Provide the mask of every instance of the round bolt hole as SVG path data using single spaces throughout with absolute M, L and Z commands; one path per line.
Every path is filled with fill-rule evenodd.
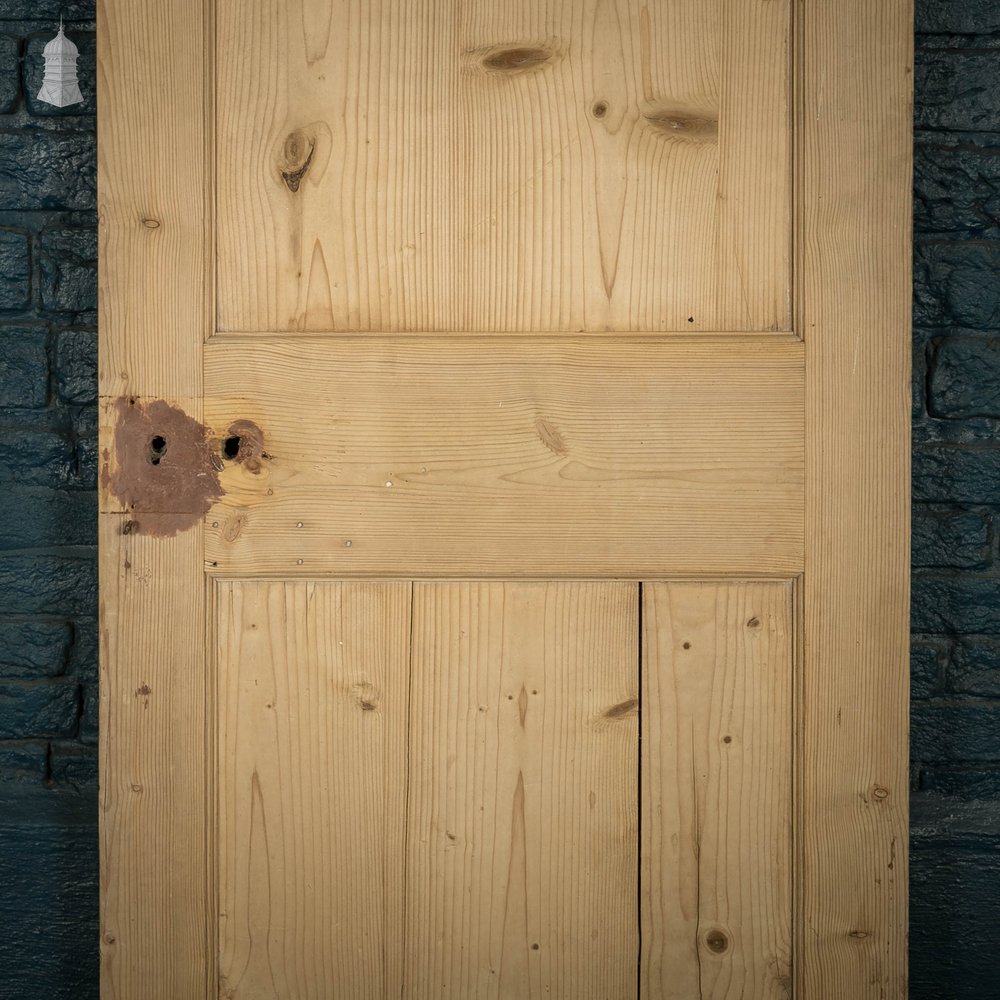
M 240 436 L 231 436 L 226 438 L 223 444 L 223 453 L 226 459 L 233 460 L 238 457 L 241 441 Z
M 159 465 L 162 458 L 166 452 L 167 448 L 167 443 L 165 438 L 160 435 L 154 435 L 149 442 L 149 462 L 154 465 Z

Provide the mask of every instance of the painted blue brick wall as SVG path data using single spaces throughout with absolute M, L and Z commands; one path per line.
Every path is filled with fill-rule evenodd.
M 94 54 L 94 0 L 0 0 L 0 505 L 0 914 L 0 1000 L 86 1000 L 97 996 L 96 683 L 95 510 L 94 478 L 96 366 Z M 914 411 L 913 790 L 911 970 L 913 1000 L 1000 999 L 1000 978 L 994 972 L 995 930 L 1000 924 L 1000 325 L 1000 6 L 993 0 L 917 0 L 914 295 Z M 80 51 L 85 104 L 60 111 L 36 103 L 41 48 L 61 12 Z
M 1000 979 L 995 970 L 996 931 L 1000 924 L 1000 464 L 1000 5 L 994 0 L 918 0 L 915 79 L 914 410 L 912 664 L 911 996 L 916 1000 L 1000 999 Z
M 96 497 L 92 459 L 96 429 L 96 269 L 94 41 L 94 0 L 0 0 L 0 915 L 0 1000 L 88 1000 L 98 995 L 98 888 L 96 742 Z M 81 77 L 88 100 L 82 105 L 61 110 L 38 104 L 42 48 L 61 12 L 81 54 Z

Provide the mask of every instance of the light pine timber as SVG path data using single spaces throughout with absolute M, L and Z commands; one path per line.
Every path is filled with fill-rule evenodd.
M 100 668 L 101 992 L 104 1000 L 174 1000 L 215 995 L 214 878 L 210 847 L 213 768 L 207 725 L 214 707 L 207 666 L 203 540 L 197 530 L 165 539 L 126 534 L 130 519 L 102 497 L 99 530 L 101 664 Z M 148 6 L 101 0 L 98 4 L 99 312 L 99 390 L 105 402 L 130 394 L 141 400 L 170 399 L 197 420 L 201 417 L 202 344 L 212 330 L 208 108 L 213 65 L 210 5 L 200 0 L 164 0 Z M 101 424 L 100 450 L 114 451 L 110 427 Z
M 213 767 L 206 726 L 212 707 L 212 685 L 207 674 L 205 601 L 201 535 L 194 531 L 171 538 L 146 537 L 123 530 L 130 519 L 128 514 L 102 513 L 99 517 L 101 600 L 100 736 L 101 988 L 102 998 L 166 1000 L 206 996 L 210 978 L 214 980 L 209 808 Z
M 175 397 L 198 401 L 202 390 L 201 345 L 213 329 L 212 236 L 210 152 L 213 131 L 209 122 L 213 59 L 209 0 L 159 0 L 147 7 L 118 0 L 98 0 L 98 94 L 101 110 L 98 122 L 99 296 L 99 385 L 101 396 Z
M 792 786 L 793 584 L 787 581 L 742 582 L 668 582 L 643 585 L 641 869 L 639 898 L 642 915 L 640 995 L 644 1000 L 786 1000 L 791 990 L 791 798 Z
M 257 473 L 231 462 L 220 477 L 227 496 L 207 515 L 206 557 L 218 573 L 531 576 L 796 573 L 802 567 L 802 344 L 790 338 L 731 339 L 706 343 L 690 339 L 524 338 L 227 338 L 214 339 L 206 348 L 206 420 L 220 437 L 235 417 L 252 420 L 261 427 L 268 456 Z
M 404 997 L 551 998 L 601 1000 L 634 996 L 639 945 L 637 900 L 638 826 L 638 585 L 622 583 L 441 583 L 414 583 Z
M 373 472 L 397 465 L 391 440 L 335 504 L 324 444 L 363 441 L 335 421 L 339 399 L 376 405 L 360 418 L 362 431 L 385 425 L 407 447 L 440 424 L 403 421 L 388 363 L 353 369 L 370 390 L 331 380 L 324 434 L 311 426 L 317 345 L 303 331 L 398 333 L 496 331 L 529 346 L 531 332 L 558 332 L 601 362 L 601 338 L 610 331 L 661 332 L 787 329 L 787 108 L 788 4 L 627 4 L 503 5 L 397 4 L 220 5 L 218 31 L 206 6 L 170 0 L 142 12 L 102 0 L 100 18 L 101 393 L 106 404 L 123 395 L 172 400 L 202 418 L 202 342 L 217 324 L 254 351 L 258 333 L 289 331 L 303 348 L 285 357 L 284 400 L 270 400 L 286 448 L 256 477 L 228 466 L 226 500 L 199 531 L 159 539 L 135 534 L 101 497 L 101 717 L 102 989 L 106 996 L 151 999 L 217 995 L 214 690 L 204 568 L 244 575 L 415 573 L 427 551 L 442 551 L 433 573 L 560 576 L 786 575 L 802 571 L 795 715 L 795 993 L 805 1000 L 905 997 L 909 218 L 911 3 L 795 3 L 795 329 L 801 337 L 793 389 L 764 377 L 779 428 L 792 426 L 787 393 L 798 393 L 799 438 L 754 439 L 737 455 L 744 412 L 729 404 L 748 368 L 729 340 L 705 337 L 720 362 L 677 424 L 701 443 L 695 484 L 664 467 L 665 441 L 649 467 L 624 451 L 627 489 L 581 533 L 569 532 L 551 504 L 536 536 L 523 529 L 525 509 L 511 504 L 507 526 L 523 547 L 504 555 L 501 535 L 474 530 L 502 497 L 491 469 L 532 470 L 531 487 L 566 486 L 549 466 L 525 466 L 529 440 L 546 462 L 564 462 L 577 448 L 534 383 L 565 367 L 523 368 L 512 467 L 484 421 L 489 470 L 445 451 L 438 467 L 451 501 L 426 490 L 406 498 L 415 519 L 399 522 Z M 234 353 L 227 365 L 236 390 L 217 384 L 207 403 L 216 433 L 260 404 Z M 649 504 L 651 490 L 670 531 L 632 518 L 612 540 L 615 513 Z M 740 486 L 747 454 L 780 472 L 757 491 Z M 720 495 L 719 482 L 747 500 L 741 516 L 692 501 Z M 604 424 L 628 426 L 635 399 L 622 394 Z M 219 40 L 221 99 L 213 105 L 211 37 Z M 658 367 L 635 353 L 636 394 Z M 294 193 L 281 173 L 291 176 L 314 154 Z M 655 488 L 640 487 L 634 473 L 653 468 Z M 761 499 L 789 505 L 770 522 Z M 222 207 L 217 258 L 211 204 Z M 600 394 L 565 398 L 600 409 Z M 463 356 L 468 384 L 482 359 Z M 223 295 L 212 302 L 215 266 Z
M 377 1000 L 400 995 L 402 959 L 403 845 L 407 771 L 406 754 L 410 585 L 406 583 L 277 582 L 221 581 L 218 586 L 219 699 L 218 730 L 218 833 L 220 997 L 229 1000 L 265 997 L 311 1000 L 339 997 Z
M 806 1000 L 903 1000 L 907 994 L 908 695 L 910 339 L 912 12 L 911 0 L 797 4 L 798 97 L 797 186 L 798 326 L 806 342 L 806 546 L 802 680 L 798 693 L 796 995 Z
M 790 210 L 789 0 L 673 0 L 646 4 L 592 0 L 506 0 L 496 3 L 293 0 L 220 0 L 218 7 L 219 329 L 229 331 L 761 331 L 790 329 Z

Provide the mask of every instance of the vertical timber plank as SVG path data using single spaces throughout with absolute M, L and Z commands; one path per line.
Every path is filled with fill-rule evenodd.
M 789 995 L 791 955 L 791 776 L 793 633 L 792 583 L 772 581 L 717 583 L 686 582 L 645 584 L 643 605 L 641 859 L 642 950 L 639 994 L 646 1000 L 720 1000 L 736 996 L 752 1000 L 783 1000 Z
M 212 930 L 208 924 L 211 893 L 207 853 L 211 758 L 206 745 L 206 717 L 211 700 L 204 655 L 205 610 L 200 568 L 201 534 L 189 531 L 168 539 L 131 532 L 128 513 L 100 514 L 101 627 L 100 734 L 101 977 L 103 998 L 166 1000 L 209 996 L 214 973 Z
M 98 0 L 98 140 L 100 391 L 103 396 L 200 398 L 202 382 L 201 344 L 210 332 L 211 271 L 207 250 L 211 242 L 210 131 L 208 122 L 213 54 L 211 49 L 209 0 L 159 0 L 154 4 L 138 4 L 120 0 Z
M 219 767 L 220 996 L 234 1000 L 267 996 L 303 1000 L 343 997 L 377 1000 L 400 995 L 410 585 L 406 583 L 225 582 L 219 584 Z
M 610 583 L 419 583 L 414 585 L 409 803 L 407 833 L 406 997 L 560 997 L 580 1000 L 634 996 L 637 956 L 638 586 Z
M 909 511 L 912 0 L 823 2 L 802 0 L 797 3 L 797 326 L 806 343 L 806 537 L 802 681 L 798 697 L 796 995 L 805 1000 L 899 1000 L 906 996 L 908 764 L 908 619 Z
M 206 657 L 205 584 L 201 530 L 143 535 L 134 529 L 134 521 L 104 494 L 100 522 L 101 630 L 101 718 L 100 722 L 102 997 L 173 1000 L 214 995 L 215 975 L 210 838 L 212 784 L 207 719 L 212 709 Z M 98 0 L 100 385 L 103 404 L 128 395 L 144 401 L 169 399 L 196 420 L 201 417 L 202 343 L 210 332 L 209 188 L 211 73 L 211 5 L 205 0 L 163 0 L 154 4 Z M 102 422 L 100 446 L 105 462 L 114 450 L 113 427 Z M 159 519 L 152 514 L 144 520 L 154 528 Z

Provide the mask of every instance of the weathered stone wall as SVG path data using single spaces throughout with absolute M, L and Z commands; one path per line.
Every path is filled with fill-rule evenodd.
M 6 1000 L 97 997 L 97 685 L 95 436 L 96 432 L 96 276 L 94 20 L 93 1 L 0 0 L 0 914 L 0 996 Z M 42 77 L 42 47 L 52 36 L 61 12 L 81 53 L 80 70 L 87 99 L 83 105 L 58 110 L 35 100 Z
M 911 974 L 913 999 L 1000 998 L 1000 980 L 991 961 L 1000 917 L 1000 717 L 1000 357 L 1000 5 L 994 0 L 918 0 L 915 117 L 914 379 L 912 747 Z

